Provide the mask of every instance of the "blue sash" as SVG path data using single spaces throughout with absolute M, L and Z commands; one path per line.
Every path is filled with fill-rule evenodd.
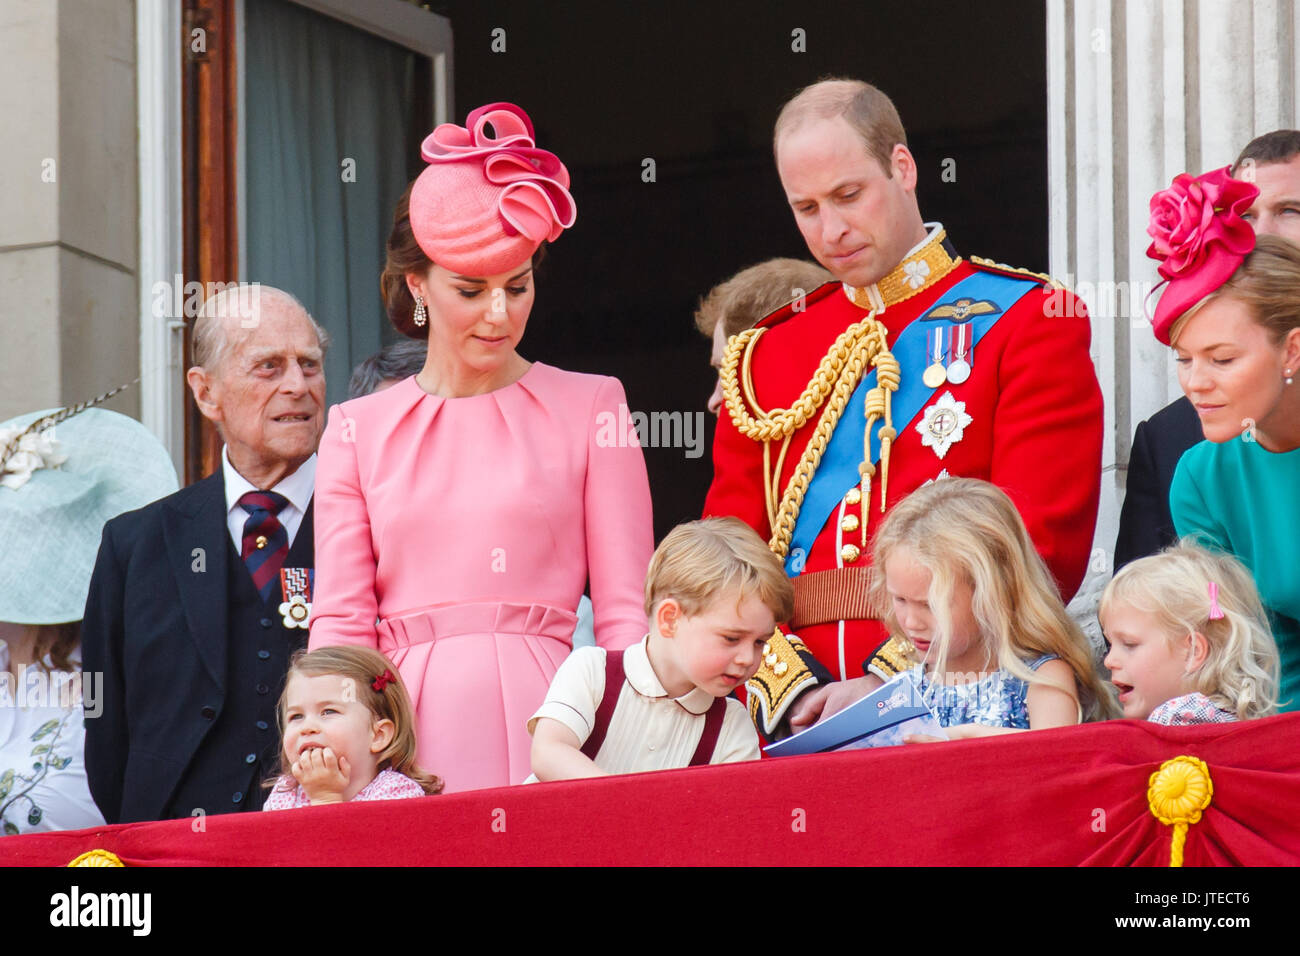
M 793 533 L 785 567 L 789 577 L 802 573 L 810 547 L 847 491 L 859 483 L 863 448 L 861 423 L 865 423 L 865 396 L 876 384 L 877 374 L 874 368 L 859 383 L 845 407 L 806 492 Z M 922 317 L 912 321 L 900 334 L 891 350 L 900 367 L 900 386 L 891 399 L 891 416 L 900 437 L 937 390 L 925 387 L 920 373 L 928 364 L 926 331 L 946 319 Z M 1016 279 L 996 273 L 977 272 L 951 288 L 929 312 L 958 299 L 987 300 L 996 306 L 998 310 L 969 318 L 973 325 L 971 349 L 1011 306 L 1040 283 L 1036 281 Z M 880 419 L 873 424 L 870 441 L 871 461 L 878 464 L 880 456 L 879 432 L 885 423 Z M 949 318 L 949 325 L 963 324 Z

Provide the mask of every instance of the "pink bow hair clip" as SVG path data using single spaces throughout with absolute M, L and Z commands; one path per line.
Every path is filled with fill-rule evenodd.
M 1216 582 L 1211 581 L 1208 585 L 1208 591 L 1210 602 L 1209 620 L 1219 620 L 1224 619 L 1225 615 L 1218 602 L 1218 587 Z

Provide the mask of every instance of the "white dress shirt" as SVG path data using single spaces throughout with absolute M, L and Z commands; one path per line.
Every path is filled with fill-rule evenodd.
M 687 767 L 702 735 L 705 715 L 717 698 L 698 687 L 677 698 L 670 697 L 655 674 L 646 650 L 648 638 L 624 650 L 625 680 L 604 741 L 594 762 L 608 773 L 627 773 Z M 597 646 L 575 649 L 559 667 L 543 704 L 527 723 L 530 734 L 542 716 L 559 721 L 584 743 L 594 728 L 595 716 L 605 691 L 605 650 Z M 728 697 L 723 722 L 710 762 L 715 764 L 760 759 L 760 741 L 745 706 Z M 537 782 L 534 775 L 524 782 Z
M 294 472 L 284 478 L 270 490 L 284 496 L 288 503 L 278 515 L 278 519 L 287 532 L 288 542 L 292 547 L 313 493 L 317 456 L 314 454 Z M 250 514 L 237 503 L 246 492 L 260 490 L 238 473 L 230 461 L 227 448 L 223 446 L 222 459 L 227 509 L 227 524 L 236 552 L 242 554 L 243 529 Z

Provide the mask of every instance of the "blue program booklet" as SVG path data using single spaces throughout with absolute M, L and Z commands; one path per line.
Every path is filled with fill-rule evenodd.
M 901 745 L 905 734 L 926 734 L 947 740 L 947 734 L 922 698 L 919 687 L 910 673 L 905 672 L 843 710 L 799 733 L 764 748 L 768 756 L 787 756 Z

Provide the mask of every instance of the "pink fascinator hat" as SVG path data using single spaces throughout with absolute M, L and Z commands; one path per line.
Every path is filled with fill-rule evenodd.
M 511 103 L 493 103 L 470 112 L 465 127 L 442 123 L 423 141 L 421 153 L 429 165 L 417 179 L 410 193 L 409 212 L 413 234 L 423 253 L 440 266 L 466 276 L 478 277 L 503 273 L 529 259 L 543 241 L 553 241 L 576 221 L 576 205 L 568 190 L 570 178 L 565 166 L 553 153 L 536 147 L 532 123 L 524 111 Z
M 1255 184 L 1231 178 L 1227 167 L 1195 177 L 1185 173 L 1177 176 L 1170 187 L 1154 194 L 1150 201 L 1150 219 L 1147 231 L 1152 240 L 1146 254 L 1159 262 L 1158 272 L 1165 281 L 1152 321 L 1156 339 L 1168 346 L 1173 322 L 1228 280 L 1255 246 L 1255 232 L 1242 216 L 1260 192 Z

